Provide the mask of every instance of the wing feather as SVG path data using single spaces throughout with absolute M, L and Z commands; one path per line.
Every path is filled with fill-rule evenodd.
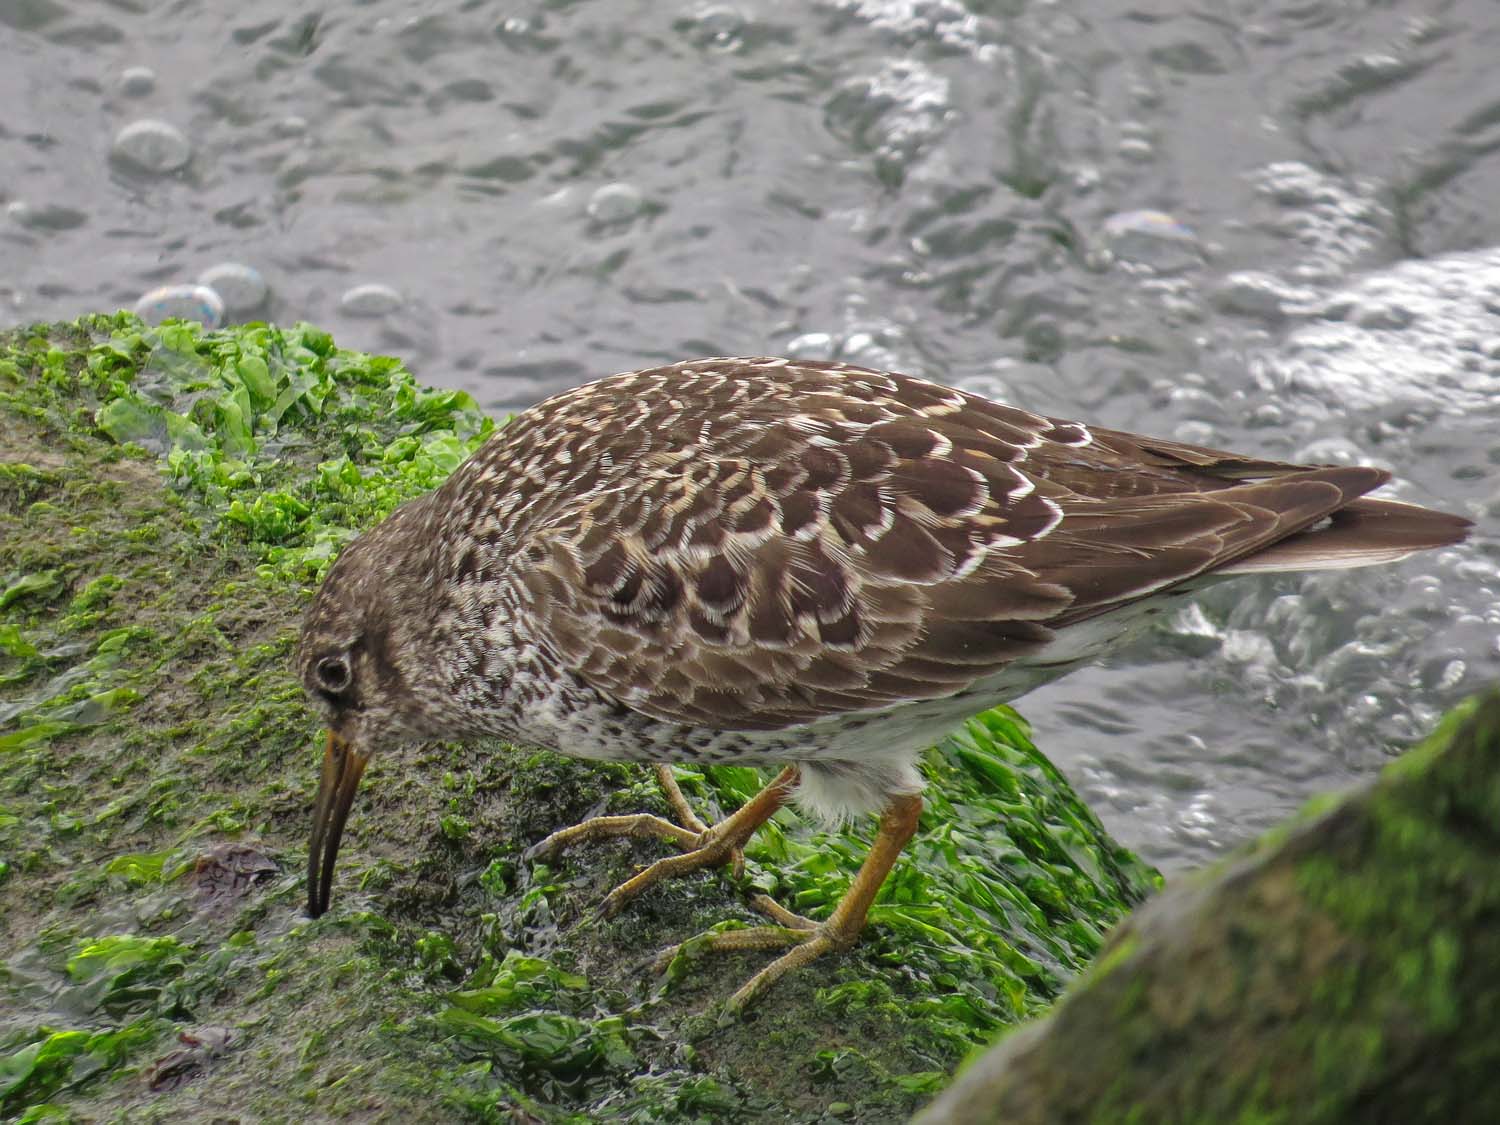
M 518 432 L 505 432 L 495 457 L 551 467 L 563 486 L 524 500 L 517 526 L 515 581 L 527 590 L 531 640 L 596 690 L 659 719 L 727 728 L 770 729 L 957 693 L 1014 661 L 1038 657 L 1061 628 L 1254 555 L 1310 527 L 1384 481 L 1386 474 L 1366 467 L 1308 469 L 1049 419 L 911 378 L 830 364 L 716 359 L 616 377 L 544 403 Z M 669 413 L 621 425 L 618 411 L 578 401 L 591 395 L 670 403 Z

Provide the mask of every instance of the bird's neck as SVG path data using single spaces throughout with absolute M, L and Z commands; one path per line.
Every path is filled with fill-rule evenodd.
M 491 565 L 504 555 L 492 546 L 482 547 L 443 526 L 441 497 L 436 493 L 412 503 L 411 524 L 422 533 L 407 540 L 399 575 L 391 575 L 404 636 L 399 648 L 405 655 L 400 673 L 421 712 L 429 737 L 460 738 L 488 735 L 515 736 L 517 732 L 511 686 L 516 674 L 516 661 L 526 648 L 510 631 L 515 609 L 506 605 L 506 578 Z

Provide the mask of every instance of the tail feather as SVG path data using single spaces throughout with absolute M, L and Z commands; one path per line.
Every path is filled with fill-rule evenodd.
M 1360 498 L 1339 509 L 1317 524 L 1216 570 L 1219 575 L 1350 568 L 1393 562 L 1420 551 L 1463 542 L 1473 522 L 1465 518 L 1398 502 Z

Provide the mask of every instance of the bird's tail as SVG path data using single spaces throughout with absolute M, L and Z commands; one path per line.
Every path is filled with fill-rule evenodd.
M 1216 570 L 1217 575 L 1350 568 L 1393 562 L 1419 551 L 1459 543 L 1465 539 L 1473 522 L 1463 517 L 1397 502 L 1362 498 L 1354 501 L 1305 530 Z

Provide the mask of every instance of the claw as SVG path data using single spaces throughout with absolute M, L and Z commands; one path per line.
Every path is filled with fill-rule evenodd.
M 612 917 L 637 895 L 664 879 L 711 867 L 729 865 L 738 879 L 743 873 L 743 845 L 758 828 L 786 802 L 798 777 L 795 767 L 790 767 L 734 814 L 713 827 L 706 827 L 687 804 L 668 766 L 657 768 L 669 801 L 687 827 L 647 813 L 596 817 L 557 831 L 526 850 L 526 860 L 551 859 L 567 847 L 586 841 L 621 837 L 662 839 L 684 849 L 682 854 L 660 859 L 615 888 L 599 905 L 602 917 Z
M 880 831 L 858 875 L 827 921 L 818 924 L 786 910 L 767 898 L 770 908 L 757 907 L 782 924 L 704 933 L 660 952 L 653 963 L 658 972 L 667 972 L 680 957 L 696 957 L 709 952 L 759 951 L 792 947 L 752 976 L 726 1003 L 723 1020 L 731 1020 L 785 975 L 827 953 L 852 948 L 865 924 L 870 906 L 899 854 L 916 829 L 921 807 L 920 796 L 896 797 L 882 818 Z
M 896 796 L 883 815 L 877 837 L 858 874 L 828 920 L 820 924 L 784 908 L 764 894 L 753 894 L 748 903 L 776 924 L 701 934 L 660 952 L 652 963 L 657 972 L 666 972 L 679 960 L 710 952 L 787 950 L 749 979 L 726 1003 L 725 1018 L 733 1018 L 786 974 L 829 952 L 851 949 L 865 924 L 869 909 L 901 851 L 916 829 L 922 805 L 919 795 Z M 661 880 L 713 866 L 743 864 L 743 844 L 787 801 L 798 775 L 791 766 L 733 815 L 713 827 L 695 829 L 648 814 L 597 817 L 555 832 L 526 851 L 527 859 L 548 858 L 575 842 L 612 837 L 647 837 L 677 842 L 685 852 L 658 860 L 612 890 L 597 907 L 603 918 L 612 917 L 635 897 Z M 702 824 L 690 810 L 665 766 L 658 770 L 673 806 L 688 825 Z

